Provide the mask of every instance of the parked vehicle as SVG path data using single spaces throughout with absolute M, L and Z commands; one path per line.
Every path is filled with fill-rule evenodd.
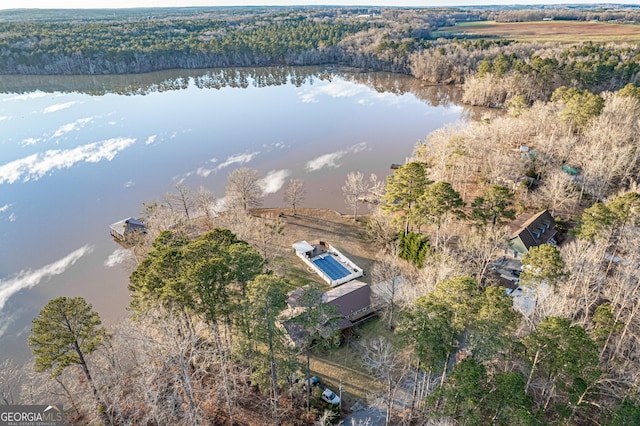
M 325 389 L 322 394 L 322 399 L 326 402 L 336 405 L 340 404 L 340 398 L 332 391 L 329 388 L 325 388 Z
M 317 386 L 320 384 L 320 380 L 315 376 L 311 376 L 309 380 L 309 384 L 313 387 L 313 386 Z M 305 386 L 306 388 L 306 384 L 305 382 Z

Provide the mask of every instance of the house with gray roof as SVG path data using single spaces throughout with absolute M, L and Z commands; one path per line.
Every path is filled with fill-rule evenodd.
M 556 223 L 552 216 L 548 210 L 544 210 L 536 214 L 525 214 L 520 216 L 510 224 L 512 232 L 509 242 L 509 247 L 513 252 L 514 258 L 529 252 L 529 248 L 555 242 L 554 238 L 557 234 Z
M 339 320 L 336 327 L 341 331 L 346 330 L 376 315 L 377 312 L 371 300 L 371 287 L 367 284 L 358 280 L 353 280 L 342 285 L 329 290 L 322 295 L 322 302 L 337 308 Z M 284 313 L 281 324 L 296 347 L 300 345 L 305 332 L 302 327 L 295 323 L 294 318 L 301 314 L 303 310 L 298 303 L 298 300 L 304 291 L 305 287 L 301 287 L 288 293 L 287 298 L 288 309 Z M 319 324 L 320 328 L 324 325 Z

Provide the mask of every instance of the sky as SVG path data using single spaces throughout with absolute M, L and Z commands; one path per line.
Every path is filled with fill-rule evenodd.
M 571 0 L 567 1 L 549 0 L 520 0 L 516 1 L 492 0 L 0 0 L 0 9 L 27 8 L 40 8 L 44 9 L 55 8 L 79 8 L 83 9 L 96 8 L 164 7 L 191 6 L 225 6 L 270 5 L 362 5 L 380 6 L 431 6 L 486 5 L 531 4 L 548 4 L 569 3 L 576 4 L 605 3 L 592 0 Z M 639 4 L 640 0 L 611 0 L 609 3 Z

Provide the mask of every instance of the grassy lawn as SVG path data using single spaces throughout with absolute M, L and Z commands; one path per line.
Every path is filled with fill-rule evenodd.
M 526 42 L 533 41 L 549 42 L 572 43 L 585 41 L 602 42 L 621 42 L 640 43 L 640 25 L 602 22 L 568 21 L 548 21 L 501 23 L 490 21 L 482 21 L 480 22 L 465 22 L 457 24 L 453 27 L 440 28 L 439 33 L 444 34 L 465 36 L 477 36 L 510 39 Z
M 327 291 L 330 287 L 314 272 L 309 272 L 306 267 L 300 260 L 296 258 L 293 264 L 288 261 L 284 261 L 280 268 L 281 272 L 274 267 L 278 273 L 285 277 L 289 284 L 288 288 L 286 290 L 287 292 L 309 284 L 313 283 Z

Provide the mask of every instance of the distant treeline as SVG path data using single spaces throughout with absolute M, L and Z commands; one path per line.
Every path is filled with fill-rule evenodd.
M 331 48 L 347 36 L 368 29 L 370 25 L 366 22 L 318 22 L 293 18 L 261 24 L 254 23 L 233 25 L 225 21 L 205 19 L 201 20 L 149 21 L 107 23 L 98 22 L 81 24 L 65 23 L 46 24 L 24 23 L 7 23 L 0 25 L 0 32 L 5 35 L 0 42 L 0 53 L 3 73 L 36 74 L 111 74 L 136 73 L 175 68 L 193 68 L 288 64 L 302 65 L 326 62 L 333 62 L 335 53 Z
M 512 10 L 494 10 L 486 12 L 482 17 L 488 20 L 494 20 L 498 22 L 523 22 L 538 21 L 546 19 L 577 21 L 590 21 L 594 20 L 603 21 L 636 22 L 640 21 L 640 9 L 636 6 L 628 5 L 623 9 L 588 8 L 590 9 L 564 8 L 555 7 L 540 9 Z
M 502 107 L 517 95 L 530 104 L 538 100 L 548 101 L 555 88 L 566 86 L 593 91 L 617 90 L 637 80 L 640 69 L 640 48 L 635 44 L 577 43 L 571 46 L 552 43 L 521 43 L 511 40 L 434 37 L 436 29 L 463 21 L 491 19 L 504 20 L 521 20 L 546 18 L 586 19 L 594 10 L 502 10 L 318 8 L 222 8 L 202 10 L 178 9 L 173 12 L 143 17 L 139 10 L 127 19 L 121 10 L 110 21 L 105 13 L 76 20 L 53 19 L 46 21 L 41 11 L 37 19 L 15 22 L 0 14 L 0 74 L 81 75 L 145 73 L 158 70 L 271 66 L 337 65 L 358 67 L 371 71 L 404 73 L 434 84 L 465 84 L 465 102 L 475 105 Z M 616 19 L 635 20 L 639 13 L 634 9 L 624 9 Z

